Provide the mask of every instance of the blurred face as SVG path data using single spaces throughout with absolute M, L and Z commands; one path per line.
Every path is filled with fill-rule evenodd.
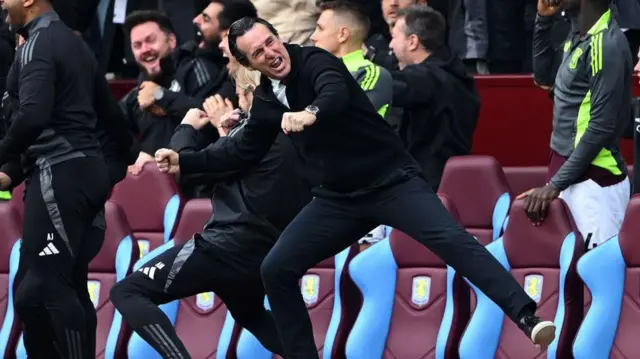
M 387 23 L 392 27 L 397 18 L 397 14 L 399 10 L 405 8 L 410 5 L 417 3 L 426 3 L 426 1 L 414 0 L 382 0 L 382 7 L 383 17 Z
M 635 74 L 640 77 L 640 59 L 636 65 L 635 64 L 634 70 Z M 640 51 L 639 49 L 638 54 L 639 60 L 640 58 Z M 639 81 L 640 83 L 640 79 L 639 77 Z
M 581 0 L 562 0 L 561 2 L 562 8 L 569 11 L 576 10 L 578 10 L 580 7 Z
M 221 38 L 221 31 L 218 19 L 219 14 L 223 11 L 224 7 L 218 3 L 210 3 L 203 11 L 202 13 L 198 15 L 193 19 L 193 23 L 198 29 L 203 39 L 200 44 L 201 48 L 208 45 L 214 48 L 219 45 Z
M 345 31 L 344 27 L 340 25 L 336 18 L 335 14 L 333 10 L 324 10 L 321 14 L 318 20 L 317 20 L 315 32 L 312 34 L 311 39 L 315 46 L 322 48 L 335 55 L 338 51 L 341 43 L 345 41 L 343 33 Z
M 414 43 L 415 41 L 415 37 L 405 35 L 405 22 L 404 18 L 399 18 L 396 22 L 391 31 L 392 39 L 390 43 L 390 47 L 397 58 L 398 59 L 400 68 L 402 69 L 411 63 L 410 60 L 410 53 L 415 49 Z
M 228 32 L 226 29 L 221 35 L 221 40 L 219 44 L 219 48 L 222 52 L 224 57 L 228 58 L 227 68 L 230 73 L 234 73 L 241 65 L 237 61 L 232 55 L 229 49 L 228 40 Z
M 132 51 L 137 63 L 146 74 L 150 77 L 154 77 L 161 74 L 160 60 L 173 52 L 176 47 L 176 38 L 174 34 L 168 34 L 160 29 L 157 23 L 153 22 L 147 22 L 134 27 L 131 31 L 130 36 Z
M 285 78 L 289 73 L 291 69 L 291 61 L 288 53 L 282 41 L 275 35 L 263 24 L 255 24 L 247 33 L 237 38 L 237 45 L 239 50 L 247 57 L 250 68 L 258 71 L 272 79 L 281 80 Z
M 28 8 L 32 6 L 35 0 L 0 0 L 2 7 L 6 12 L 5 22 L 10 25 L 17 27 L 25 25 L 26 21 L 26 16 Z
M 240 108 L 245 112 L 249 112 L 253 99 L 253 91 L 255 90 L 252 86 L 248 86 L 244 87 L 237 85 L 236 88 L 236 93 L 238 97 L 238 103 Z

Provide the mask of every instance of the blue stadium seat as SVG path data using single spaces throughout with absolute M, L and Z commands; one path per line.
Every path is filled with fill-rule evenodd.
M 9 271 L 8 275 L 9 279 L 7 285 L 7 296 L 6 307 L 2 324 L 2 328 L 0 328 L 0 352 L 3 358 L 11 357 L 11 353 L 13 353 L 17 344 L 16 340 L 20 334 L 20 324 L 13 307 L 14 285 L 14 281 L 19 267 L 20 249 L 21 241 L 17 240 L 13 245 L 9 255 Z
M 358 244 L 346 249 L 334 257 L 322 262 L 307 272 L 301 282 L 301 289 L 307 305 L 314 329 L 314 337 L 321 357 L 325 359 L 343 357 L 347 337 L 359 308 L 359 300 L 356 287 L 350 279 L 346 270 L 350 262 L 359 253 Z M 261 359 L 274 358 L 273 354 L 263 347 L 253 335 L 246 330 L 242 328 L 236 347 L 236 353 L 237 359 Z M 230 333 L 233 320 L 230 316 L 228 321 L 225 325 Z M 268 301 L 265 297 L 265 308 L 269 308 Z M 327 279 L 331 279 L 328 285 L 322 285 Z M 308 286 L 304 283 L 313 283 Z M 326 316 L 331 313 L 330 317 Z
M 503 237 L 488 245 L 487 248 L 524 288 L 528 295 L 538 303 L 537 315 L 544 320 L 553 320 L 557 326 L 556 337 L 548 349 L 545 357 L 559 359 L 570 358 L 572 342 L 583 315 L 583 286 L 575 270 L 577 261 L 584 251 L 584 244 L 579 233 L 576 229 L 568 209 L 562 200 L 554 200 L 550 206 L 547 217 L 541 226 L 535 228 L 526 217 L 523 200 L 514 202 L 510 216 L 510 222 Z M 460 359 L 510 358 L 527 359 L 540 357 L 540 353 L 510 319 L 506 318 L 500 308 L 473 285 L 471 286 L 477 298 L 477 304 L 459 346 Z
M 129 174 L 125 179 L 115 186 L 110 199 L 122 206 L 138 244 L 141 257 L 152 250 L 172 239 L 177 227 L 181 208 L 183 204 L 180 196 L 178 187 L 173 178 L 159 172 L 154 163 L 148 163 L 139 175 L 135 176 Z
M 577 334 L 573 347 L 573 354 L 575 359 L 608 358 L 618 359 L 629 358 L 640 358 L 640 345 L 638 345 L 638 323 L 640 319 L 640 295 L 638 288 L 640 269 L 640 243 L 637 238 L 640 231 L 640 196 L 634 196 L 629 203 L 620 233 L 616 236 L 600 245 L 583 256 L 578 263 L 577 270 L 591 294 L 591 304 Z
M 481 155 L 451 157 L 446 164 L 438 191 L 438 195 L 445 195 L 450 198 L 459 214 L 460 223 L 484 245 L 499 238 L 504 227 L 511 203 L 510 189 L 505 175 L 500 164 L 493 157 Z

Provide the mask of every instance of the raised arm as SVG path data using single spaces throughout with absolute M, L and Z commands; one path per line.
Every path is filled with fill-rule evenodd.
M 338 116 L 346 109 L 350 100 L 350 96 L 348 88 L 343 76 L 344 72 L 342 69 L 344 65 L 341 60 L 328 53 L 321 52 L 310 55 L 304 67 L 304 71 L 308 71 L 308 75 L 313 86 L 316 97 L 311 105 L 317 106 L 319 110 L 319 117 L 324 118 Z
M 562 52 L 553 46 L 552 40 L 552 36 L 554 25 L 560 15 L 556 13 L 545 13 L 546 15 L 540 15 L 540 5 L 538 5 L 538 13 L 535 20 L 533 38 L 533 58 L 532 63 L 533 67 L 534 81 L 540 86 L 544 88 L 550 88 L 553 86 L 558 68 L 561 61 Z
M 256 98 L 253 103 L 250 118 L 245 126 L 244 131 L 237 137 L 230 138 L 220 146 L 213 146 L 197 152 L 180 153 L 179 160 L 181 174 L 226 172 L 233 170 L 250 168 L 258 164 L 269 150 L 280 130 L 280 118 L 271 118 L 260 117 L 259 114 L 264 113 L 260 108 L 263 104 L 260 99 Z

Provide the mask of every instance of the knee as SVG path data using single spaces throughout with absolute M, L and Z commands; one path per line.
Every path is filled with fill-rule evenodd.
M 282 259 L 277 256 L 271 254 L 266 257 L 261 266 L 261 275 L 265 288 L 285 282 L 291 282 L 296 283 L 305 272 L 300 273 Z
M 114 285 L 110 291 L 110 299 L 113 305 L 120 311 L 121 311 L 126 302 L 134 296 L 136 295 L 135 287 L 131 284 L 130 277 L 127 277 Z

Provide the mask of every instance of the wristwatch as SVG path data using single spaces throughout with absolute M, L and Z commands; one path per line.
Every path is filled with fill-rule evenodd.
M 158 101 L 162 99 L 164 95 L 164 88 L 161 87 L 154 91 L 153 96 L 154 100 Z
M 305 111 L 317 117 L 318 111 L 319 113 L 319 108 L 316 106 L 314 105 L 310 105 L 305 108 Z

